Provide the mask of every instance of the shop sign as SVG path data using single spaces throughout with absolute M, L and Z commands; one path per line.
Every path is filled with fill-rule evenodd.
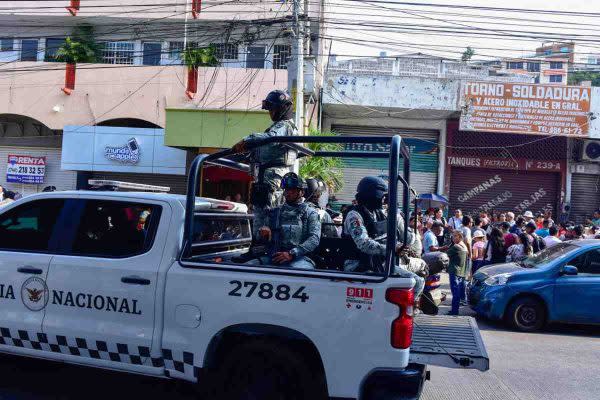
M 516 158 L 495 158 L 471 156 L 447 156 L 447 165 L 455 167 L 480 168 L 491 169 L 506 169 L 524 171 L 559 172 L 563 171 L 563 167 L 561 161 L 555 160 L 535 160 Z
M 591 87 L 510 83 L 476 82 L 466 82 L 462 87 L 463 110 L 460 121 L 460 129 L 467 131 L 500 132 L 568 136 L 587 137 L 589 132 L 591 93 Z
M 7 182 L 27 184 L 40 184 L 44 183 L 46 161 L 46 157 L 39 157 L 24 155 L 8 155 L 7 170 Z
M 105 146 L 105 158 L 112 161 L 116 161 L 120 163 L 127 164 L 137 164 L 140 159 L 140 151 L 138 143 L 135 138 L 131 138 L 127 141 L 127 145 L 115 147 L 113 146 Z

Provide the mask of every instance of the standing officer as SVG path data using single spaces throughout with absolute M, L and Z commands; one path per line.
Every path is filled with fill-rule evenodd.
M 388 190 L 387 184 L 383 179 L 373 176 L 368 176 L 361 179 L 357 187 L 356 201 L 357 205 L 352 206 L 346 215 L 343 225 L 343 237 L 347 240 L 348 246 L 354 252 L 345 263 L 344 268 L 347 271 L 364 272 L 368 271 L 383 272 L 386 250 L 386 245 L 375 239 L 387 236 L 387 216 L 383 210 L 383 202 Z M 424 280 L 413 272 L 396 266 L 393 273 L 405 277 L 415 278 L 415 300 L 421 293 L 424 286 Z M 403 217 L 398 214 L 398 237 L 403 238 L 405 223 Z M 414 235 L 409 231 L 408 240 L 411 247 L 414 240 Z M 402 244 L 398 244 L 395 250 L 399 258 Z
M 319 204 L 319 199 L 323 192 L 325 185 L 322 181 L 310 177 L 306 182 L 307 189 L 305 195 L 306 202 L 315 208 L 319 216 L 319 219 L 321 223 L 321 228 L 323 237 L 332 237 L 336 238 L 339 237 L 338 233 L 334 225 L 331 217 Z
M 321 226 L 318 213 L 315 209 L 303 200 L 303 195 L 306 188 L 305 183 L 294 172 L 289 172 L 282 178 L 281 187 L 284 191 L 285 203 L 280 207 L 273 209 L 269 214 L 269 224 L 258 228 L 260 238 L 268 242 L 268 255 L 252 260 L 247 264 L 260 265 L 268 265 L 272 264 L 301 269 L 314 269 L 315 265 L 308 255 L 315 251 L 319 244 L 321 233 Z
M 251 147 L 263 139 L 275 136 L 290 136 L 299 134 L 292 117 L 292 98 L 286 93 L 280 90 L 276 90 L 269 93 L 262 103 L 262 109 L 268 110 L 273 124 L 263 133 L 253 133 L 234 145 L 233 150 L 238 153 L 250 150 L 251 167 L 254 180 L 251 196 L 251 203 L 253 207 L 254 219 L 253 231 L 255 238 L 259 227 L 266 225 L 269 211 L 281 204 L 281 191 L 279 190 L 282 177 L 288 172 L 296 160 L 297 152 L 282 144 L 272 144 L 256 147 Z

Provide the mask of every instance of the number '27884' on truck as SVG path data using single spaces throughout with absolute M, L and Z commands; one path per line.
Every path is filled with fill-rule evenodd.
M 243 204 L 196 197 L 200 171 L 207 162 L 243 169 L 247 167 L 226 157 L 232 154 L 231 149 L 210 156 L 200 155 L 191 166 L 187 197 L 162 193 L 87 191 L 40 193 L 14 202 L 0 212 L 0 351 L 2 352 L 197 383 L 200 393 L 211 399 L 376 399 L 419 398 L 427 373 L 426 364 L 487 370 L 488 360 L 479 332 L 471 317 L 412 316 L 414 280 L 393 275 L 397 234 L 394 225 L 386 239 L 388 251 L 385 274 L 345 273 L 339 265 L 327 264 L 328 255 L 343 248 L 333 239 L 318 248 L 326 267 L 310 271 L 235 264 L 234 257 L 247 250 L 251 242 L 250 223 L 252 217 Z M 389 219 L 395 222 L 398 211 L 399 181 L 404 187 L 401 204 L 408 213 L 408 149 L 396 138 L 301 138 L 305 141 L 387 142 L 391 144 L 389 176 L 399 178 L 390 180 Z M 345 152 L 312 152 L 302 147 L 301 156 L 382 156 L 377 153 Z M 273 138 L 289 144 L 299 138 Z

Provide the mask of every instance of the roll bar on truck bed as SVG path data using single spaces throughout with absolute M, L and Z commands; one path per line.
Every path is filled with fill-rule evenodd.
M 277 143 L 290 147 L 298 152 L 298 157 L 332 157 L 389 159 L 388 168 L 389 185 L 388 198 L 388 209 L 385 271 L 382 277 L 384 281 L 393 271 L 393 266 L 396 261 L 395 247 L 397 238 L 398 192 L 398 183 L 403 184 L 402 210 L 406 219 L 409 214 L 410 194 L 410 155 L 408 147 L 398 134 L 390 137 L 370 136 L 281 136 L 265 138 L 256 143 L 252 148 Z M 208 164 L 216 165 L 246 172 L 250 172 L 249 165 L 232 160 L 231 157 L 237 155 L 232 149 L 227 149 L 211 154 L 201 154 L 195 157 L 190 167 L 187 184 L 186 207 L 183 244 L 179 260 L 187 260 L 191 259 L 194 228 L 195 205 L 196 195 L 200 188 L 202 169 Z M 389 154 L 382 152 L 354 151 L 343 150 L 331 151 L 313 151 L 299 144 L 302 143 L 355 144 L 381 144 L 390 146 Z M 408 229 L 404 229 L 403 246 L 406 246 L 408 238 Z M 399 167 L 402 158 L 402 171 Z M 338 270 L 337 274 L 344 274 Z

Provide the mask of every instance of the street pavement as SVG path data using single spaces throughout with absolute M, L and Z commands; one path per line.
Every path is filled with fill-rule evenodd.
M 486 372 L 460 370 L 431 367 L 431 381 L 426 384 L 422 400 L 600 400 L 600 327 L 553 326 L 541 333 L 529 334 L 510 331 L 501 324 L 478 320 L 490 359 L 490 370 Z M 195 399 L 193 388 L 188 384 L 67 365 L 58 363 L 1 355 L 0 360 L 0 400 L 79 400 L 154 399 L 187 400 Z M 466 308 L 460 314 L 471 315 Z M 448 309 L 446 304 L 441 310 L 445 313 Z M 443 290 L 449 291 L 446 285 Z
M 549 326 L 542 333 L 523 333 L 512 331 L 501 323 L 478 319 L 478 323 L 490 360 L 490 370 L 484 373 L 472 370 L 463 370 L 431 367 L 431 381 L 426 384 L 421 400 L 600 400 L 600 327 L 564 325 Z M 441 309 L 441 313 L 448 312 L 451 298 L 446 276 L 443 276 L 443 288 L 449 295 Z M 461 307 L 461 315 L 476 315 L 466 307 Z

